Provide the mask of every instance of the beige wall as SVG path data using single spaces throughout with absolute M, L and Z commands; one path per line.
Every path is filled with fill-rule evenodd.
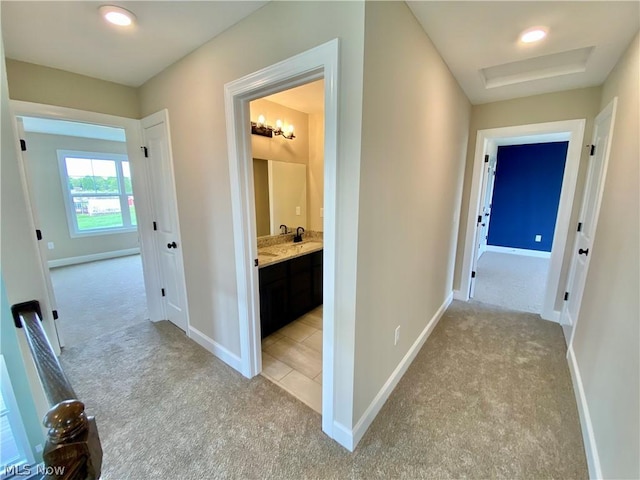
M 56 69 L 6 58 L 9 87 L 9 94 L 11 99 L 65 107 L 131 118 L 140 118 L 140 113 L 138 93 L 136 88 Z
M 454 289 L 460 289 L 462 265 L 466 232 L 465 226 L 468 213 L 477 130 L 566 120 L 579 119 L 586 119 L 584 142 L 590 141 L 593 127 L 593 121 L 599 110 L 601 87 L 591 87 L 484 104 L 473 106 L 471 116 L 462 202 L 460 215 L 461 225 L 458 235 L 454 284 Z M 588 151 L 584 148 L 579 169 L 574 207 L 572 212 L 566 250 L 573 248 L 575 233 L 573 226 L 577 220 L 588 158 Z M 560 284 L 564 286 L 570 258 L 567 254 L 561 271 Z M 558 293 L 556 309 L 560 309 L 561 299 Z
M 601 110 L 617 95 L 618 102 L 607 175 L 581 308 L 577 321 L 573 347 L 583 383 L 604 478 L 640 478 L 640 358 L 639 303 L 640 281 L 640 145 L 638 140 L 640 129 L 639 71 L 640 39 L 637 35 L 604 84 L 601 105 Z
M 137 232 L 101 235 L 74 238 L 70 236 L 63 196 L 62 184 L 60 178 L 57 153 L 57 149 L 109 153 L 127 154 L 126 143 L 103 140 L 35 133 L 26 133 L 28 153 L 37 209 L 46 242 L 54 242 L 55 248 L 47 251 L 48 261 L 139 247 Z
M 362 154 L 358 254 L 355 393 L 354 422 L 359 419 L 452 290 L 458 212 L 467 142 L 471 105 L 432 43 L 403 2 L 369 2 L 366 7 Z M 394 347 L 394 330 L 400 324 L 400 342 Z
M 321 210 L 324 206 L 324 114 L 309 114 L 309 156 L 308 179 L 309 205 L 308 220 L 310 230 L 317 231 L 323 231 L 323 217 L 321 217 Z
M 340 93 L 338 111 L 340 131 L 338 142 L 337 191 L 336 303 L 336 320 L 335 361 L 342 366 L 335 379 L 338 396 L 335 413 L 337 421 L 351 429 L 352 423 L 351 396 L 353 389 L 353 335 L 355 308 L 355 276 L 361 124 L 364 6 L 362 2 L 270 2 L 265 6 L 165 70 L 140 88 L 142 114 L 147 115 L 166 107 L 169 114 L 188 297 L 191 324 L 233 354 L 240 354 L 240 344 L 229 166 L 227 147 L 224 96 L 224 84 L 333 39 L 340 38 Z M 269 39 L 253 42 L 247 49 L 247 39 Z

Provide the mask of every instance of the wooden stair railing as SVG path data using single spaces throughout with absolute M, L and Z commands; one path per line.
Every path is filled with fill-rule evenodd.
M 41 324 L 42 315 L 39 304 L 36 300 L 13 305 L 11 308 L 16 328 L 23 328 L 39 377 L 51 408 L 44 417 L 43 423 L 48 429 L 47 440 L 43 451 L 44 477 L 48 480 L 96 480 L 100 478 L 102 462 L 102 449 L 95 419 L 86 415 L 84 404 L 77 397 L 57 358 Z

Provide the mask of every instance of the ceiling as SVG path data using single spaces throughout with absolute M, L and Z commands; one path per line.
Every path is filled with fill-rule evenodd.
M 588 1 L 563 2 L 539 1 L 458 2 L 452 1 L 407 1 L 408 5 L 431 39 L 472 103 L 476 104 L 511 98 L 602 84 L 640 26 L 640 2 Z M 2 29 L 6 56 L 17 60 L 44 65 L 132 86 L 138 86 L 190 52 L 266 4 L 266 1 L 119 1 L 113 2 L 135 13 L 138 20 L 132 29 L 119 29 L 105 23 L 98 15 L 98 1 L 2 1 Z M 533 24 L 549 27 L 549 36 L 539 44 L 521 46 L 517 39 L 520 32 Z M 318 107 L 297 103 L 300 111 Z
M 263 98 L 264 99 L 287 107 L 295 110 L 309 114 L 319 114 L 324 112 L 324 80 L 319 80 L 281 92 Z
M 506 99 L 602 84 L 640 27 L 640 2 L 590 1 L 553 2 L 549 1 L 501 1 L 495 2 L 473 1 L 462 2 L 450 1 L 407 1 L 408 5 L 433 42 L 472 103 L 477 104 Z M 549 30 L 547 38 L 536 44 L 519 44 L 518 37 L 521 32 L 532 26 L 546 26 Z
M 139 86 L 175 62 L 266 4 L 266 1 L 115 1 L 105 0 L 104 2 L 82 1 L 2 1 L 2 30 L 6 57 L 56 68 L 135 87 Z M 98 7 L 106 3 L 119 5 L 134 13 L 138 19 L 132 28 L 119 28 L 106 23 L 98 14 Z

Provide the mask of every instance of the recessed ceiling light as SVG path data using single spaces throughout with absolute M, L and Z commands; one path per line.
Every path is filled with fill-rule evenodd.
M 520 38 L 521 43 L 533 43 L 541 40 L 545 38 L 548 32 L 548 29 L 544 27 L 533 27 L 528 29 L 521 33 Z
M 120 26 L 129 26 L 133 23 L 135 19 L 135 15 L 131 12 L 123 8 L 117 6 L 109 5 L 104 5 L 99 7 L 99 11 L 103 18 L 110 23 Z

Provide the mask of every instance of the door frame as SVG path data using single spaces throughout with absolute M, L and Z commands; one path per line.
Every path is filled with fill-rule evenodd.
M 472 268 L 477 250 L 475 243 L 478 225 L 476 220 L 480 210 L 481 190 L 484 173 L 484 154 L 495 155 L 498 145 L 532 143 L 532 137 L 548 137 L 546 141 L 565 141 L 569 142 L 556 221 L 543 307 L 541 317 L 547 320 L 558 322 L 560 317 L 560 311 L 555 309 L 555 304 L 560 285 L 560 278 L 568 236 L 579 168 L 586 120 L 582 119 L 571 120 L 522 125 L 498 128 L 478 130 L 476 141 L 469 206 L 467 214 L 465 242 L 461 275 L 460 290 L 454 293 L 458 300 L 469 301 L 470 295 Z
M 324 78 L 325 125 L 324 144 L 324 217 L 323 221 L 324 253 L 323 278 L 323 361 L 322 394 L 322 429 L 329 437 L 334 438 L 334 411 L 335 277 L 337 144 L 339 77 L 339 40 L 335 39 L 321 45 L 231 82 L 225 84 L 225 108 L 230 174 L 240 333 L 241 373 L 249 378 L 259 374 L 262 369 L 259 302 L 259 274 L 253 260 L 258 258 L 256 236 L 251 137 L 250 126 L 249 101 Z
M 58 106 L 14 100 L 10 100 L 10 107 L 13 120 L 17 125 L 17 116 L 25 116 L 88 123 L 125 129 L 127 150 L 132 172 L 132 182 L 134 193 L 136 197 L 136 213 L 138 220 L 138 230 L 140 241 L 140 248 L 148 310 L 151 321 L 158 321 L 163 319 L 162 301 L 160 288 L 159 269 L 157 263 L 157 251 L 154 240 L 152 226 L 153 218 L 149 190 L 147 166 L 142 153 L 142 136 L 140 120 Z M 29 206 L 34 223 L 39 227 L 38 220 L 39 215 L 33 210 L 37 208 L 31 201 Z M 49 267 L 47 263 L 43 263 L 43 274 L 45 278 L 49 276 Z M 23 167 L 21 173 L 25 182 L 29 183 L 32 179 L 27 178 L 27 173 Z

